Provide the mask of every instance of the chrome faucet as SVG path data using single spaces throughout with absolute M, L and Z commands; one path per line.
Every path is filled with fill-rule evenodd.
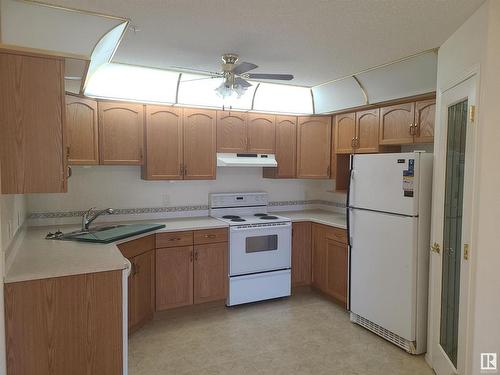
M 113 208 L 108 208 L 103 210 L 95 211 L 95 207 L 94 207 L 84 212 L 84 213 L 82 217 L 82 226 L 81 230 L 84 231 L 88 231 L 90 225 L 96 218 L 105 213 L 109 214 L 113 214 L 114 212 Z

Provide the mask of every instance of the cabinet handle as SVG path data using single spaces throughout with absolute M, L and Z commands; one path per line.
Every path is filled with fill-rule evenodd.
M 194 258 L 196 262 L 198 259 L 198 252 L 196 251 L 194 254 Z
M 186 164 L 185 166 L 184 164 L 184 170 L 183 175 L 186 176 L 187 174 L 187 170 L 188 172 L 187 168 Z
M 353 137 L 351 141 L 351 147 L 354 148 L 355 148 L 355 138 Z
M 183 165 L 184 164 L 180 163 L 179 170 L 179 175 L 183 176 Z
M 181 240 L 181 238 L 177 238 L 179 237 L 175 238 L 169 238 L 168 241 L 177 241 Z
M 360 145 L 359 138 L 359 137 L 355 137 L 355 148 L 359 148 L 359 143 Z
M 207 234 L 203 237 L 208 238 L 212 238 L 210 239 L 216 238 L 216 235 L 212 234 Z
M 413 123 L 410 123 L 409 127 L 409 131 L 410 135 L 414 135 L 413 132 Z
M 67 178 L 70 178 L 72 175 L 72 168 L 73 167 L 69 166 L 66 168 L 68 169 L 67 174 Z
M 193 251 L 191 251 L 190 254 L 190 261 L 192 264 L 193 260 Z

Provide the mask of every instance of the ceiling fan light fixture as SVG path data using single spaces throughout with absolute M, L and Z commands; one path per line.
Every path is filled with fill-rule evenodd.
M 224 99 L 228 98 L 232 96 L 233 96 L 234 90 L 229 86 L 227 86 L 225 81 L 221 83 L 221 85 L 216 88 L 215 91 L 218 96 Z

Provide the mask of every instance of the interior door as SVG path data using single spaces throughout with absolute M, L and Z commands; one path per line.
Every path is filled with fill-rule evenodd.
M 476 76 L 472 77 L 443 93 L 441 97 L 440 114 L 436 146 L 433 198 L 432 238 L 431 275 L 431 318 L 430 325 L 432 360 L 434 370 L 440 375 L 466 372 L 467 319 L 468 293 L 470 278 L 468 254 L 464 252 L 464 247 L 470 245 L 471 233 L 472 199 L 472 187 L 474 167 L 474 150 L 475 128 L 470 119 L 470 107 L 475 105 L 476 89 Z

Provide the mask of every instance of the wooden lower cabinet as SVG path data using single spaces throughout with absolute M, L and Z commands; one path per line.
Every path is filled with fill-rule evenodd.
M 327 238 L 326 241 L 326 269 L 327 267 L 326 276 L 326 293 L 334 298 L 338 301 L 345 307 L 347 303 L 347 271 L 348 265 L 347 261 L 348 253 L 346 244 Z
M 122 270 L 61 277 L 5 284 L 5 314 L 7 357 L 7 375 L 36 375 L 121 375 L 123 370 L 122 309 Z
M 293 224 L 292 229 L 292 286 L 296 286 L 311 285 L 311 222 L 298 222 Z
M 161 248 L 156 250 L 156 311 L 193 304 L 193 246 L 183 246 L 181 247 Z
M 228 273 L 227 269 L 228 249 L 228 244 L 226 242 L 211 244 L 195 245 L 194 250 L 194 304 L 226 299 L 228 285 Z
M 337 302 L 344 307 L 347 307 L 348 260 L 348 256 L 347 235 L 345 230 L 314 223 L 312 225 L 312 285 L 319 290 L 333 298 Z
M 128 282 L 128 320 L 129 334 L 141 327 L 145 323 L 153 318 L 155 307 L 155 251 L 151 250 L 147 252 L 130 259 L 132 267 Z

